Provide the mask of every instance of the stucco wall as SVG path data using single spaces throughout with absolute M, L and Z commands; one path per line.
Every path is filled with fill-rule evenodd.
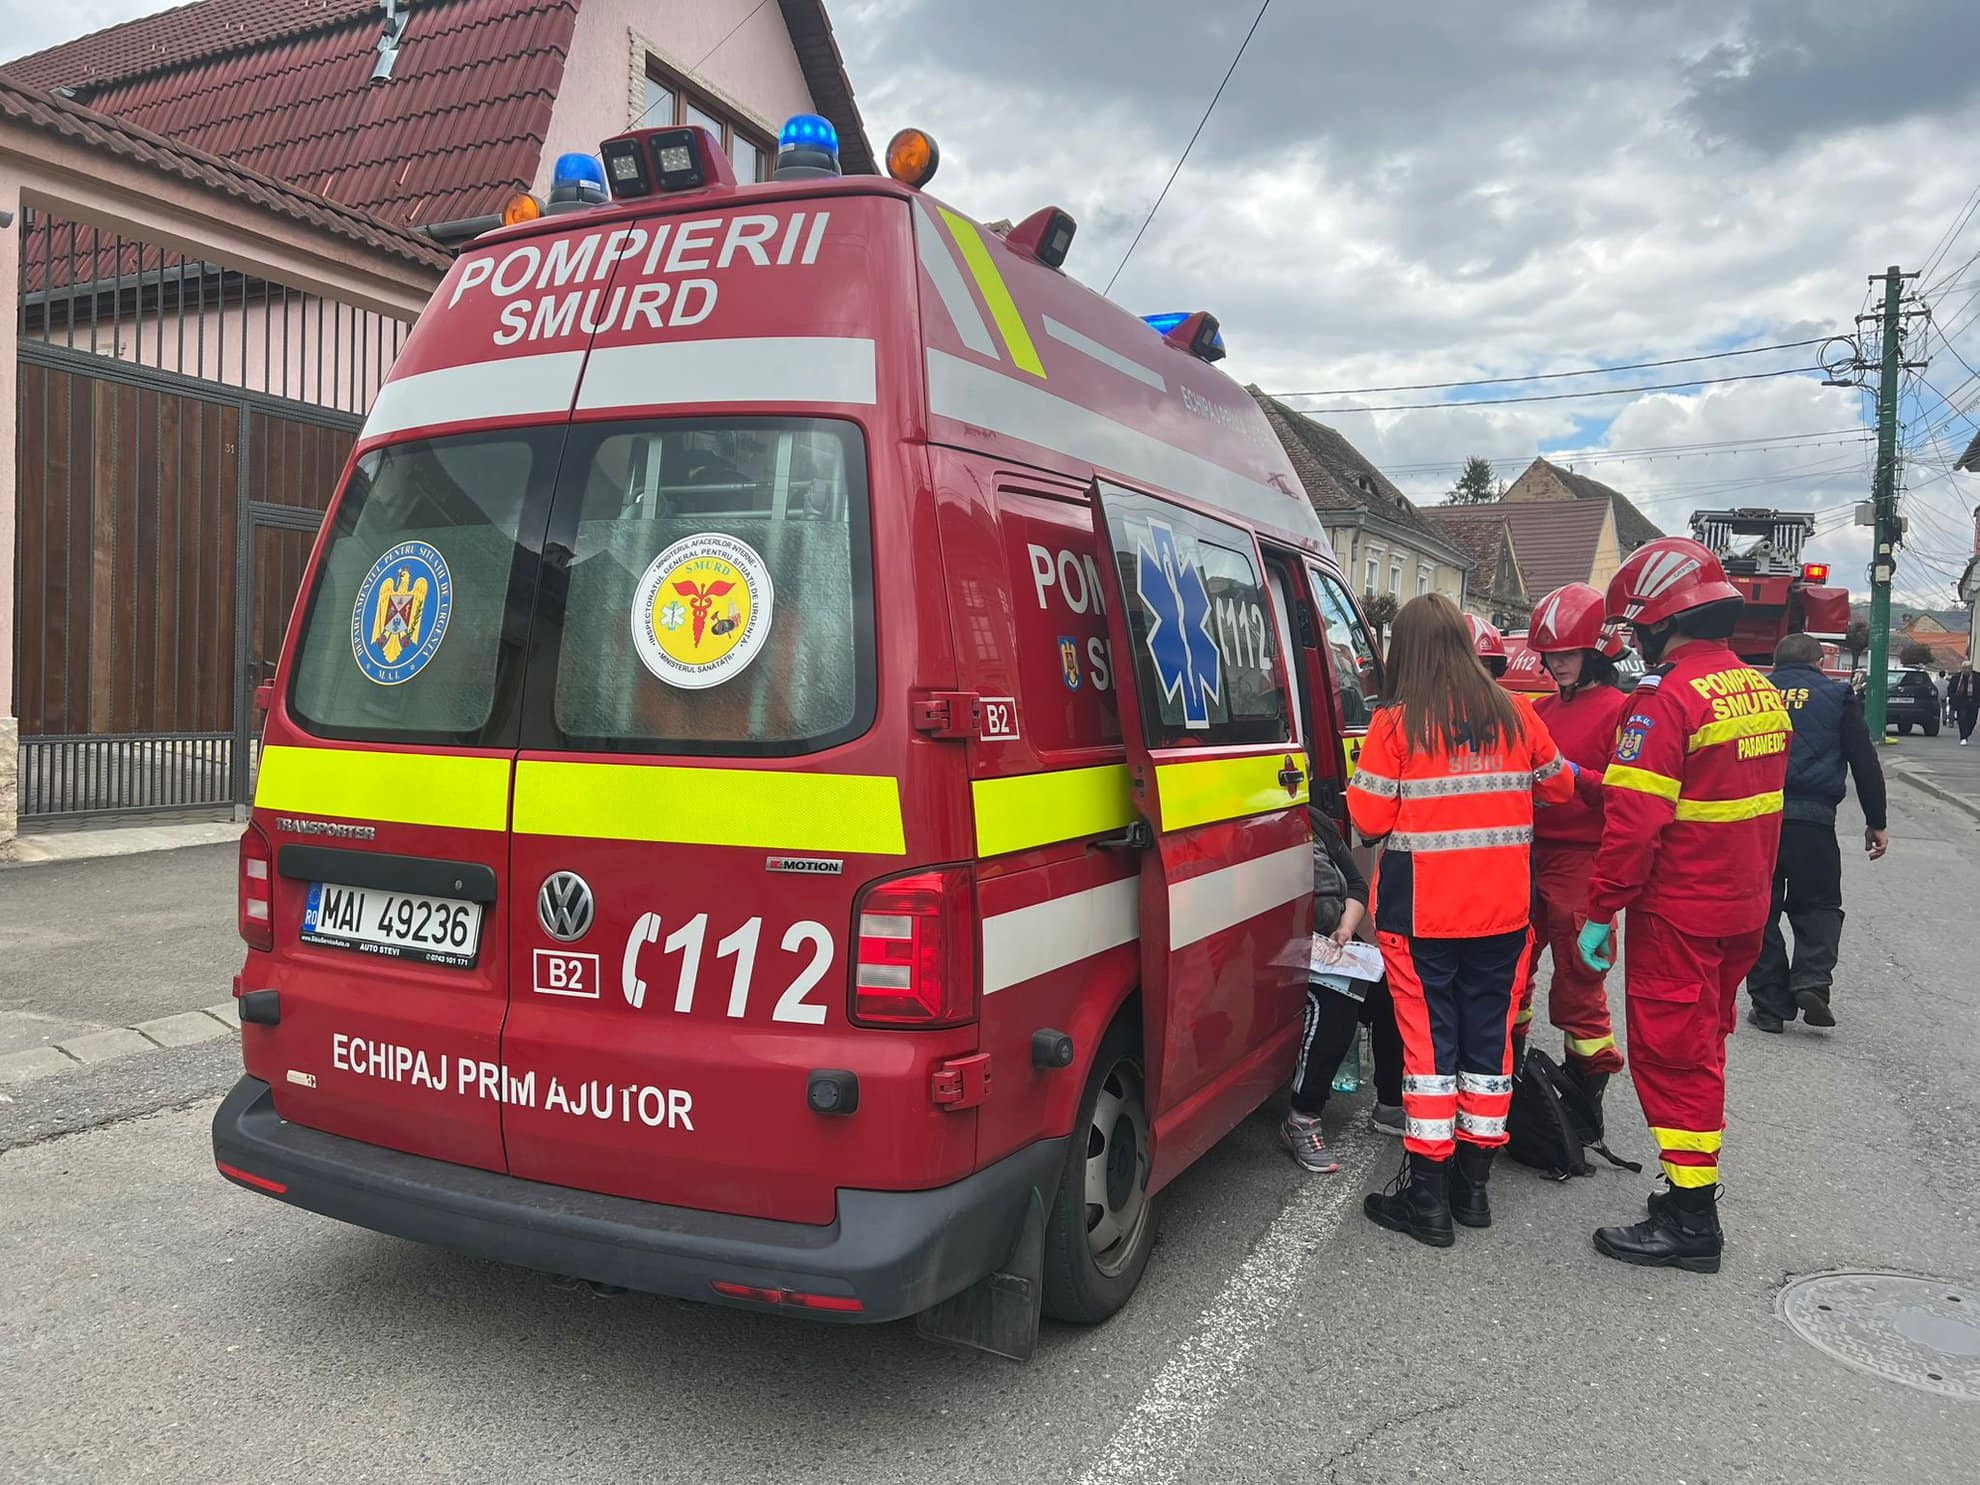
M 814 107 L 779 7 L 745 0 L 587 0 L 581 9 L 534 187 L 540 195 L 548 190 L 557 155 L 569 151 L 595 152 L 599 141 L 625 130 L 640 110 L 644 71 L 643 49 L 650 48 L 665 66 L 687 76 L 731 112 L 745 118 L 774 139 L 786 118 Z

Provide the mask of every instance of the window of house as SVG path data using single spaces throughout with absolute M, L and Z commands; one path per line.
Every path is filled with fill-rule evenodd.
M 1368 594 L 1373 595 L 1377 590 L 1379 579 L 1379 562 L 1373 557 L 1366 559 L 1364 588 Z
M 1391 596 L 1401 597 L 1402 568 L 1400 564 L 1391 566 L 1389 577 L 1389 592 Z
M 714 135 L 731 159 L 739 183 L 752 183 L 768 180 L 776 152 L 770 139 L 754 126 L 722 108 L 714 99 L 700 93 L 649 55 L 647 62 L 644 105 L 638 127 L 656 128 L 683 125 L 701 126 Z

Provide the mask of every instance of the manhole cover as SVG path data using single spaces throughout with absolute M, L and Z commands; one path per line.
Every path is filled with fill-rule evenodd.
M 1836 1359 L 1865 1372 L 1943 1396 L 1980 1401 L 1980 1292 L 1927 1278 L 1893 1273 L 1860 1272 L 1819 1275 L 1792 1282 L 1780 1293 L 1780 1313 L 1799 1335 Z

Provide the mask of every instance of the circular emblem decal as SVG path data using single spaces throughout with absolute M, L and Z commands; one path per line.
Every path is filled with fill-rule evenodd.
M 392 547 L 375 562 L 360 586 L 353 610 L 351 632 L 353 652 L 359 667 L 371 681 L 383 685 L 399 685 L 413 678 L 432 660 L 445 635 L 451 609 L 451 576 L 443 555 L 430 543 L 414 540 Z
M 665 684 L 684 689 L 704 689 L 718 685 L 744 670 L 764 647 L 772 622 L 773 590 L 768 569 L 759 554 L 746 543 L 720 533 L 699 533 L 672 544 L 648 566 L 637 588 L 630 618 L 634 642 L 642 663 Z

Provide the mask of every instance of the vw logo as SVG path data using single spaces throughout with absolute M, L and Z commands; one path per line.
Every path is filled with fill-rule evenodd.
M 594 904 L 592 891 L 583 878 L 569 871 L 558 871 L 544 881 L 537 896 L 537 912 L 542 927 L 552 937 L 563 942 L 571 942 L 583 937 L 593 924 Z

